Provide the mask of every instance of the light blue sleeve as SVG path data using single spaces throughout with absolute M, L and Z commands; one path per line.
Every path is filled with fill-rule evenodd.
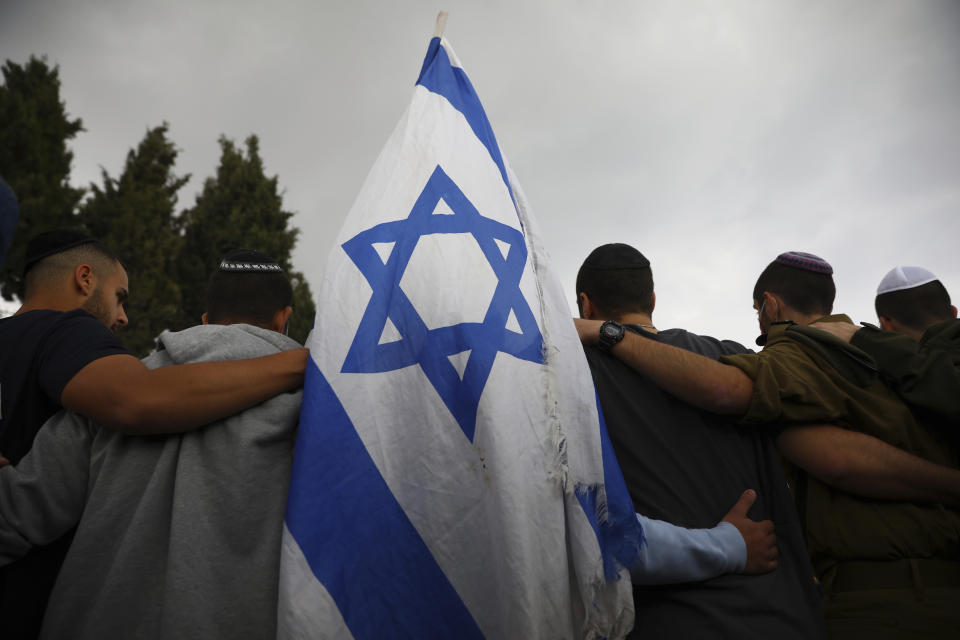
M 655 585 L 702 581 L 728 573 L 742 572 L 746 565 L 746 544 L 735 526 L 727 522 L 721 522 L 712 529 L 688 529 L 637 514 L 645 539 L 641 544 L 638 561 L 631 570 L 632 582 L 639 585 Z

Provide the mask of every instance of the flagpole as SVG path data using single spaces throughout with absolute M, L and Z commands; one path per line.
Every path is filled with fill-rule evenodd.
M 448 11 L 439 11 L 436 21 L 436 27 L 433 36 L 438 38 L 442 37 L 444 32 L 448 15 Z

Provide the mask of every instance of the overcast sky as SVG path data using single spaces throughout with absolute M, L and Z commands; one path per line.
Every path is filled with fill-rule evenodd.
M 500 143 L 527 194 L 572 304 L 575 270 L 594 246 L 611 241 L 630 242 L 652 259 L 659 301 L 653 320 L 659 328 L 678 326 L 751 344 L 757 332 L 749 294 L 760 270 L 782 250 L 805 250 L 832 262 L 838 287 L 837 310 L 872 322 L 874 289 L 885 272 L 899 263 L 927 266 L 960 298 L 960 8 L 956 1 L 892 0 L 765 2 L 622 1 L 464 2 L 305 2 L 73 0 L 0 0 L 0 57 L 23 63 L 33 53 L 61 66 L 62 96 L 71 115 L 82 118 L 86 130 L 73 142 L 75 184 L 99 181 L 100 166 L 117 175 L 127 151 L 152 127 L 166 120 L 181 152 L 177 169 L 195 177 L 180 193 L 180 207 L 191 206 L 202 182 L 217 167 L 219 134 L 240 140 L 256 132 L 268 173 L 278 175 L 286 203 L 302 233 L 294 262 L 317 288 L 334 236 L 384 142 L 408 103 L 439 8 L 451 12 L 446 32 L 479 94 Z

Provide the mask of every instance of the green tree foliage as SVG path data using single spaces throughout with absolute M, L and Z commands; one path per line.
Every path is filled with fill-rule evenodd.
M 70 187 L 69 180 L 73 156 L 66 143 L 83 130 L 81 120 L 69 118 L 60 95 L 59 68 L 49 67 L 44 59 L 31 58 L 25 65 L 19 65 L 8 60 L 2 68 L 4 83 L 0 88 L 0 172 L 17 195 L 20 211 L 16 234 L 7 259 L 0 267 L 0 293 L 8 300 L 22 296 L 22 271 L 27 240 L 37 233 L 59 227 L 77 226 L 75 211 L 84 191 Z
M 178 261 L 179 281 L 183 294 L 180 327 L 196 324 L 204 310 L 204 294 L 207 281 L 225 253 L 242 248 L 253 249 L 271 255 L 292 278 L 294 286 L 294 311 L 290 326 L 290 335 L 303 343 L 312 325 L 315 309 L 309 286 L 301 274 L 292 270 L 291 256 L 299 230 L 287 226 L 293 214 L 284 210 L 276 175 L 269 178 L 265 175 L 257 137 L 252 135 L 245 141 L 246 153 L 225 137 L 220 137 L 221 157 L 215 176 L 207 179 L 194 207 L 184 212 L 181 221 L 184 232 L 182 251 Z
M 103 171 L 103 186 L 91 185 L 92 196 L 81 207 L 80 218 L 92 235 L 100 239 L 120 256 L 128 272 L 131 295 L 125 308 L 131 324 L 119 333 L 127 347 L 137 355 L 146 355 L 154 347 L 154 339 L 162 330 L 175 327 L 179 319 L 181 293 L 176 278 L 176 263 L 182 241 L 175 212 L 178 190 L 189 180 L 189 176 L 176 176 L 173 170 L 178 151 L 168 137 L 168 124 L 148 130 L 136 149 L 129 151 L 122 174 L 116 180 Z

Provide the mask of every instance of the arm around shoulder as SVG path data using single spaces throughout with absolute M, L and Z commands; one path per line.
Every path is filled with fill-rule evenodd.
M 308 356 L 308 349 L 295 349 L 254 359 L 177 365 L 151 370 L 131 355 L 114 355 L 94 360 L 79 371 L 64 387 L 61 397 L 63 406 L 84 414 L 111 428 L 133 434 L 172 433 L 186 431 L 239 412 L 279 394 L 301 387 Z
M 613 347 L 611 353 L 626 364 L 650 379 L 667 392 L 692 405 L 710 412 L 727 415 L 743 415 L 749 408 L 753 391 L 753 381 L 741 369 L 674 346 L 665 344 L 628 332 L 622 341 Z
M 788 428 L 777 437 L 777 445 L 783 455 L 795 464 L 826 484 L 857 495 L 878 499 L 944 503 L 960 507 L 960 471 L 933 463 L 866 434 L 829 425 L 810 425 Z

